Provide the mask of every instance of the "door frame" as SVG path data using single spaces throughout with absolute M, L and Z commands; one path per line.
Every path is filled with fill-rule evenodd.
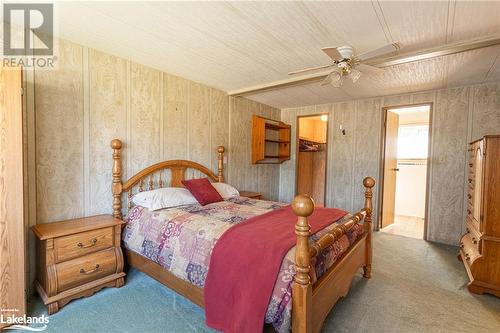
M 432 147 L 433 137 L 432 133 L 433 107 L 434 102 L 428 102 L 424 103 L 420 103 L 389 106 L 382 107 L 382 114 L 383 120 L 381 124 L 381 150 L 379 160 L 379 185 L 380 190 L 378 194 L 378 220 L 376 226 L 376 231 L 379 231 L 381 226 L 382 220 L 383 202 L 384 180 L 385 153 L 386 143 L 386 122 L 388 110 L 422 106 L 429 106 L 428 153 L 427 164 L 426 181 L 425 208 L 423 238 L 423 240 L 427 241 L 428 222 L 430 203 L 430 182 L 432 171 Z
M 331 115 L 327 112 L 321 112 L 323 113 L 318 113 L 303 115 L 298 115 L 296 121 L 296 136 L 295 141 L 296 145 L 295 162 L 295 177 L 294 196 L 297 195 L 298 179 L 299 152 L 299 145 L 300 137 L 299 139 L 300 122 L 300 118 L 307 118 L 320 116 L 327 115 L 328 119 L 326 123 L 326 140 L 325 163 L 325 170 L 324 193 L 324 207 L 328 206 L 327 205 L 327 189 L 328 163 L 329 131 L 329 124 Z

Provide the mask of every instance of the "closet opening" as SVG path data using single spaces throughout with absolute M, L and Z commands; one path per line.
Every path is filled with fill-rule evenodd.
M 384 108 L 385 119 L 383 128 L 384 148 L 382 155 L 382 195 L 379 225 L 380 231 L 413 238 L 426 239 L 428 173 L 429 167 L 431 104 L 409 106 L 389 108 Z
M 328 114 L 316 114 L 318 115 L 297 116 L 297 137 L 296 194 L 306 194 L 312 197 L 317 206 L 325 206 L 326 178 L 328 123 Z

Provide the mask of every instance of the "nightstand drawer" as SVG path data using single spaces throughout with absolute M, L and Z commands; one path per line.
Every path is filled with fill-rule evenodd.
M 113 246 L 113 227 L 107 227 L 109 228 L 98 229 L 67 236 L 56 238 L 54 240 L 55 258 L 56 262 L 60 262 L 74 258 L 80 257 L 84 255 L 108 248 Z
M 87 255 L 83 257 L 60 263 L 56 265 L 56 271 L 58 291 L 59 292 L 78 286 L 97 279 L 103 277 L 116 273 L 117 263 L 115 248 L 112 248 Z

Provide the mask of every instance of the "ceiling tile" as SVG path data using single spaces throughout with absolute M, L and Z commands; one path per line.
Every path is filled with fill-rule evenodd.
M 500 34 L 500 1 L 457 1 L 455 9 L 454 24 L 450 41 L 460 41 L 495 34 Z
M 103 2 L 55 2 L 58 33 L 63 38 L 189 79 L 228 91 L 288 78 L 287 72 L 307 67 L 328 64 L 330 59 L 319 49 L 326 46 L 352 45 L 359 54 L 374 49 L 388 43 L 383 27 L 387 26 L 392 38 L 403 43 L 405 52 L 500 32 L 500 2 L 424 1 L 394 2 L 390 1 L 292 2 Z M 493 67 L 498 46 L 460 54 L 391 67 L 380 77 L 365 75 L 355 84 L 348 82 L 340 89 L 315 83 L 256 94 L 248 97 L 273 106 L 290 107 L 425 90 L 500 79 L 500 59 Z
M 454 86 L 465 85 L 474 82 L 483 82 L 486 78 L 487 74 L 494 64 L 500 51 L 500 46 L 489 47 L 481 49 L 457 54 L 446 57 L 447 63 L 447 86 Z
M 385 1 L 380 3 L 384 15 L 395 42 L 401 42 L 404 47 L 404 52 L 439 45 L 445 41 L 446 37 L 446 27 L 448 11 L 448 3 L 444 1 L 435 1 L 431 2 L 427 1 Z

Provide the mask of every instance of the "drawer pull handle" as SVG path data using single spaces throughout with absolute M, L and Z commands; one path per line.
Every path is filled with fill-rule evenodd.
M 100 266 L 99 264 L 96 264 L 94 269 L 92 269 L 88 271 L 85 271 L 82 267 L 80 270 L 80 274 L 84 274 L 86 275 L 94 273 L 98 271 Z
M 473 163 L 469 163 L 469 167 L 473 167 Z
M 472 183 L 472 179 L 470 177 L 468 180 L 469 183 Z
M 97 241 L 97 240 L 98 239 L 94 238 L 90 241 L 92 242 L 88 245 L 84 245 L 83 243 L 79 242 L 77 244 L 78 247 L 81 248 L 88 248 L 96 245 Z

